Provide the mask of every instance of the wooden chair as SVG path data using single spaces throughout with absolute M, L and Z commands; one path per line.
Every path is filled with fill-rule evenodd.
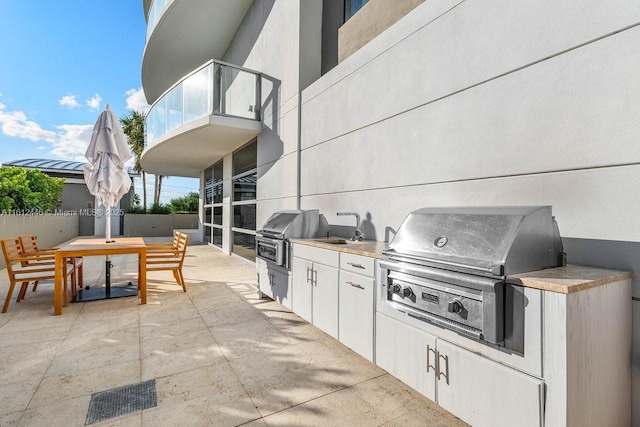
M 156 248 L 147 251 L 146 268 L 147 271 L 172 271 L 173 274 L 178 284 L 182 286 L 184 292 L 186 292 L 186 287 L 182 271 L 183 263 L 188 243 L 189 237 L 187 234 L 178 232 L 177 234 L 178 242 L 175 248 L 169 248 L 162 250 Z
M 57 248 L 39 248 L 36 235 L 30 234 L 32 235 L 24 235 L 19 237 L 25 257 L 34 258 L 33 260 L 25 261 L 21 263 L 23 267 L 30 265 L 41 264 L 54 264 L 55 262 L 54 258 Z M 72 298 L 76 296 L 78 286 L 82 287 L 83 279 L 83 259 L 79 257 L 71 260 L 74 270 L 77 271 L 77 275 L 74 274 L 72 278 Z M 32 291 L 36 291 L 38 283 L 38 281 L 34 281 Z
M 9 276 L 10 286 L 3 306 L 2 313 L 7 311 L 14 288 L 16 283 L 21 283 L 21 287 L 15 302 L 19 302 L 24 298 L 29 282 L 38 282 L 44 280 L 55 280 L 55 263 L 54 254 L 46 254 L 32 255 L 25 253 L 19 237 L 4 239 L 0 241 L 8 275 Z M 76 268 L 72 261 L 63 265 L 64 295 L 64 306 L 68 305 L 68 282 L 67 280 L 70 276 L 73 283 L 75 280 Z

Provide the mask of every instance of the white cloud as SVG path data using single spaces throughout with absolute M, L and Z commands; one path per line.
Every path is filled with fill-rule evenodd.
M 42 129 L 39 124 L 36 123 L 27 119 L 26 115 L 21 111 L 7 111 L 6 106 L 0 102 L 0 122 L 3 133 L 9 136 L 27 139 L 34 141 L 44 141 L 52 143 L 56 141 L 56 133 Z
M 86 99 L 86 104 L 89 108 L 92 111 L 96 111 L 101 108 L 100 107 L 101 103 L 103 99 L 97 94 L 96 94 L 91 98 L 87 100 Z
M 150 110 L 151 106 L 147 102 L 142 88 L 136 89 L 131 88 L 124 93 L 127 95 L 126 102 L 126 109 L 130 111 L 136 111 L 141 112 L 145 114 Z
M 74 159 L 80 161 L 84 161 L 84 154 L 89 143 L 92 133 L 93 125 L 62 125 L 57 127 L 58 131 L 50 131 L 41 128 L 39 124 L 28 119 L 26 115 L 21 111 L 8 111 L 6 105 L 0 103 L 0 128 L 5 135 L 37 142 L 47 142 L 51 144 L 51 149 L 50 153 L 56 156 L 67 159 Z M 40 145 L 37 150 L 47 150 L 49 147 Z
M 59 100 L 59 104 L 70 108 L 77 108 L 81 106 L 77 101 L 75 95 L 65 95 Z
M 91 138 L 94 125 L 59 125 L 58 129 L 56 141 L 52 142 L 52 147 L 51 154 L 63 158 L 73 159 L 77 161 L 86 161 L 84 154 Z

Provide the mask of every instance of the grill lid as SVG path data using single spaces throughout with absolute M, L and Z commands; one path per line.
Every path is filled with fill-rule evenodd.
M 264 225 L 262 230 L 257 231 L 258 234 L 269 237 L 282 239 L 314 237 L 314 234 L 318 231 L 319 217 L 319 210 L 287 210 L 276 212 L 270 216 Z
M 384 254 L 391 258 L 405 257 L 417 262 L 438 267 L 488 276 L 502 276 L 541 269 L 561 265 L 562 242 L 549 206 L 535 207 L 519 207 L 508 207 L 423 208 L 413 212 L 408 215 Z

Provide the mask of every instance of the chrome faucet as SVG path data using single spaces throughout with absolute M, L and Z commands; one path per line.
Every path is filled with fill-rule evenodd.
M 353 235 L 350 238 L 351 241 L 358 241 L 363 240 L 365 236 L 361 229 L 360 228 L 360 217 L 358 213 L 352 212 L 337 212 L 338 217 L 339 216 L 352 215 L 356 217 L 356 228 Z

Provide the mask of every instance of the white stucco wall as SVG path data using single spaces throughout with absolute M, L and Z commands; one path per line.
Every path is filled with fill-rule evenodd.
M 303 91 L 302 112 L 301 194 L 303 207 L 370 212 L 376 229 L 397 228 L 411 209 L 427 205 L 486 204 L 553 204 L 563 236 L 615 240 L 640 241 L 640 228 L 635 227 L 635 211 L 640 205 L 640 195 L 634 190 L 634 178 L 640 170 L 640 120 L 640 81 L 635 77 L 640 64 L 640 27 L 627 28 L 640 21 L 640 3 L 623 0 L 616 9 L 602 8 L 600 2 L 525 4 L 506 1 L 486 2 L 428 1 Z
M 284 209 L 295 209 L 297 205 L 298 183 L 299 111 L 299 101 L 301 89 L 320 76 L 322 2 L 310 0 L 296 1 L 267 1 L 254 2 L 223 59 L 228 62 L 262 72 L 262 109 L 263 131 L 258 138 L 258 180 L 257 225 L 263 224 L 272 212 Z

